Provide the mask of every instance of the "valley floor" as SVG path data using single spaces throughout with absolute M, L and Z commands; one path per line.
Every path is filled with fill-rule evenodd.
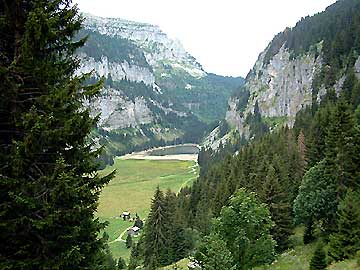
M 139 153 L 133 155 L 139 158 L 122 157 L 116 158 L 114 166 L 109 166 L 99 173 L 106 174 L 116 169 L 116 175 L 103 190 L 100 197 L 97 216 L 103 221 L 107 221 L 109 224 L 105 230 L 109 236 L 109 245 L 115 259 L 122 257 L 128 260 L 131 251 L 125 247 L 125 240 L 127 236 L 127 229 L 133 226 L 134 221 L 124 221 L 120 216 L 122 212 L 127 211 L 131 212 L 133 218 L 136 212 L 142 220 L 146 219 L 149 211 L 151 199 L 157 186 L 165 192 L 168 188 L 177 193 L 183 187 L 191 184 L 198 177 L 199 171 L 198 165 L 195 158 L 186 160 L 182 160 L 182 155 L 177 155 L 180 160 L 169 159 L 165 155 L 158 159 L 150 159 L 146 158 L 140 159 Z M 144 157 L 153 157 L 145 154 Z M 135 242 L 137 237 L 133 238 Z

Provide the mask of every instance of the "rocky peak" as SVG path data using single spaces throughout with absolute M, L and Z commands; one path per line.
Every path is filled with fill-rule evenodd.
M 152 66 L 156 68 L 165 62 L 175 67 L 180 67 L 191 75 L 193 76 L 202 77 L 206 75 L 206 74 L 200 64 L 187 52 L 179 41 L 170 38 L 161 30 L 159 26 L 143 23 L 136 22 L 115 18 L 103 18 L 85 14 L 86 19 L 84 23 L 85 28 L 90 30 L 99 32 L 100 34 L 115 37 L 119 37 L 130 40 L 134 42 L 143 49 L 147 62 Z

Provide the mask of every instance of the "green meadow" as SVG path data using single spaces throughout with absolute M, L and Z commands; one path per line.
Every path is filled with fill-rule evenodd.
M 157 186 L 164 191 L 170 189 L 175 192 L 179 192 L 180 188 L 191 184 L 197 177 L 199 173 L 199 169 L 197 163 L 193 161 L 163 160 L 130 160 L 116 159 L 113 166 L 109 166 L 99 173 L 107 174 L 116 169 L 116 175 L 103 190 L 100 197 L 97 215 L 102 221 L 107 221 L 109 224 L 105 230 L 109 236 L 109 245 L 115 259 L 121 257 L 128 259 L 130 255 L 130 250 L 125 247 L 126 231 L 135 222 L 123 221 L 120 216 L 123 211 L 130 211 L 133 217 L 137 213 L 143 221 L 148 216 L 152 196 Z M 120 238 L 122 236 L 120 241 L 113 241 Z

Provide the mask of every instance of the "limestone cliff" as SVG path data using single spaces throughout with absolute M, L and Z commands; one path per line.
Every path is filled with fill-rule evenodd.
M 77 51 L 81 62 L 78 73 L 85 73 L 92 72 L 91 83 L 103 77 L 104 81 L 104 87 L 99 96 L 87 103 L 93 115 L 99 114 L 98 132 L 108 145 L 115 145 L 111 152 L 121 153 L 156 144 L 170 143 L 176 141 L 196 142 L 202 136 L 208 122 L 219 120 L 225 116 L 227 100 L 231 94 L 242 82 L 242 78 L 225 77 L 206 73 L 198 62 L 183 47 L 179 41 L 169 38 L 158 26 L 113 18 L 101 18 L 85 13 L 84 29 L 79 33 L 79 37 L 89 36 L 85 46 Z
M 239 111 L 237 105 L 238 101 L 236 97 L 231 98 L 228 103 L 229 107 L 226 116 L 226 121 L 248 137 L 249 133 L 246 123 L 246 117 L 254 112 L 255 103 L 257 102 L 259 106 L 261 116 L 265 118 L 282 118 L 282 124 L 293 125 L 297 111 L 312 103 L 312 83 L 315 76 L 320 70 L 322 65 L 321 48 L 321 44 L 318 44 L 313 50 L 304 54 L 293 57 L 290 50 L 282 46 L 278 53 L 267 63 L 264 60 L 268 48 L 260 55 L 252 70 L 247 77 L 244 87 L 250 94 L 246 107 Z

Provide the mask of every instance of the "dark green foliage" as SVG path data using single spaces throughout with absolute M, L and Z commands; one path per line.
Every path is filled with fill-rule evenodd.
M 144 223 L 136 213 L 136 217 L 134 225 L 135 226 L 141 229 L 143 228 L 144 224 Z
M 327 266 L 326 255 L 325 251 L 324 250 L 324 245 L 320 242 L 317 246 L 313 255 L 311 259 L 310 264 L 309 270 L 325 270 Z
M 131 252 L 130 261 L 128 267 L 129 270 L 134 270 L 140 265 L 141 261 L 140 255 L 141 251 L 141 248 L 139 244 L 135 243 L 134 243 L 132 247 Z
M 285 212 L 289 214 L 288 207 L 292 207 L 292 202 L 296 196 L 302 175 L 303 169 L 300 162 L 300 156 L 296 138 L 290 130 L 284 129 L 274 133 L 266 135 L 260 139 L 254 140 L 252 144 L 242 147 L 237 155 L 232 157 L 220 152 L 213 155 L 212 150 L 202 150 L 199 156 L 199 160 L 201 167 L 201 176 L 194 184 L 191 190 L 191 196 L 189 200 L 189 210 L 187 217 L 189 226 L 196 228 L 204 233 L 208 232 L 209 221 L 212 215 L 218 216 L 222 207 L 226 205 L 229 201 L 229 197 L 233 194 L 238 187 L 245 187 L 262 195 L 263 189 L 268 169 L 270 165 L 274 168 L 280 188 L 276 193 L 284 189 L 282 195 L 273 194 L 271 200 L 276 197 L 277 201 L 274 210 L 274 214 L 276 207 L 287 209 Z M 269 192 L 272 192 L 269 185 Z M 263 196 L 259 196 L 264 201 Z
M 257 138 L 262 136 L 269 131 L 269 130 L 268 126 L 264 123 L 262 118 L 261 117 L 260 109 L 259 108 L 258 101 L 256 101 L 254 108 L 254 113 L 248 115 L 245 121 L 248 126 L 249 124 L 250 130 L 250 136 L 253 138 Z
M 336 260 L 340 260 L 355 257 L 356 252 L 360 250 L 360 193 L 348 190 L 344 200 L 340 203 L 338 208 L 337 231 L 330 236 L 329 251 L 329 255 L 332 259 Z
M 117 269 L 121 270 L 122 269 L 126 269 L 127 265 L 126 267 L 126 263 L 125 261 L 121 256 L 118 260 L 117 267 Z
M 242 270 L 251 269 L 255 266 L 271 262 L 274 258 L 274 248 L 276 243 L 272 238 L 270 232 L 273 225 L 269 211 L 265 204 L 261 204 L 256 197 L 254 193 L 250 193 L 243 189 L 239 189 L 230 200 L 230 206 L 222 209 L 220 216 L 216 221 L 214 225 L 214 231 L 218 234 L 220 238 L 224 240 L 229 251 L 231 252 L 236 269 Z
M 130 234 L 128 234 L 126 240 L 126 248 L 128 248 L 128 249 L 132 247 L 132 242 L 133 244 L 132 237 Z
M 294 209 L 295 217 L 298 223 L 304 223 L 308 224 L 307 229 L 311 230 L 311 224 L 313 220 L 323 220 L 324 224 L 328 224 L 334 217 L 337 203 L 336 198 L 336 183 L 334 178 L 325 174 L 325 162 L 322 162 L 317 165 L 309 169 L 303 177 L 301 185 L 299 189 L 299 193 L 294 203 Z
M 359 187 L 360 158 L 359 154 L 360 148 L 359 131 L 356 127 L 355 119 L 350 106 L 345 102 L 341 100 L 336 105 L 331 115 L 328 131 L 326 138 L 326 147 L 325 170 L 326 174 L 334 178 L 336 182 L 338 199 L 343 198 L 347 188 L 355 189 Z
M 277 243 L 277 250 L 284 250 L 288 247 L 289 243 L 289 237 L 292 233 L 293 227 L 293 223 L 291 213 L 291 206 L 287 195 L 283 188 L 280 184 L 274 167 L 270 165 L 268 169 L 261 194 L 262 199 L 268 206 L 271 214 L 272 220 L 275 224 L 271 231 L 272 236 Z
M 166 250 L 166 244 L 167 240 L 164 234 L 167 229 L 168 229 L 166 221 L 166 210 L 164 204 L 164 196 L 162 191 L 158 187 L 155 192 L 154 196 L 152 200 L 150 212 L 145 226 L 143 242 L 144 248 L 144 262 L 145 266 L 149 269 L 154 269 L 159 266 L 164 264 L 166 260 L 165 256 Z
M 304 244 L 308 244 L 314 241 L 315 240 L 313 224 L 313 219 L 303 221 L 305 222 L 305 228 L 303 238 L 303 242 Z
M 219 235 L 211 234 L 203 239 L 203 241 L 196 252 L 195 257 L 196 261 L 200 262 L 202 269 L 209 270 L 221 270 L 225 269 L 228 270 L 232 270 L 236 269 L 231 252 L 228 249 L 225 241 L 220 238 Z
M 353 66 L 355 60 L 353 56 L 353 51 L 359 51 L 360 47 L 360 39 L 358 38 L 360 31 L 360 3 L 356 0 L 339 1 L 329 7 L 323 12 L 310 17 L 306 17 L 301 19 L 294 28 L 288 29 L 280 33 L 273 39 L 265 56 L 264 64 L 267 64 L 283 45 L 293 51 L 294 55 L 298 55 L 305 52 L 312 51 L 316 55 L 320 55 L 314 45 L 322 41 L 324 65 L 320 76 L 322 80 L 327 86 L 331 86 L 335 83 L 339 70 L 347 65 Z
M 150 212 L 145 226 L 144 237 L 140 240 L 139 244 L 143 246 L 143 250 L 140 252 L 139 257 L 143 258 L 145 266 L 149 269 L 160 266 L 168 265 L 181 259 L 187 256 L 190 249 L 193 248 L 193 237 L 191 232 L 183 227 L 181 213 L 178 213 L 176 195 L 169 190 L 164 197 L 163 193 L 158 188 L 155 193 L 152 203 Z
M 89 36 L 84 46 L 77 51 L 79 52 L 83 52 L 92 57 L 97 61 L 101 61 L 101 57 L 107 57 L 111 61 L 120 63 L 126 61 L 131 65 L 136 65 L 142 67 L 150 68 L 150 67 L 144 55 L 142 50 L 130 40 L 119 37 L 112 37 L 105 35 L 103 35 L 97 32 L 86 29 L 82 29 L 79 33 L 78 36 L 82 37 Z
M 111 176 L 101 177 L 97 175 L 97 165 L 95 159 L 101 150 L 94 151 L 94 145 L 88 137 L 96 122 L 83 107 L 82 102 L 98 92 L 101 84 L 82 86 L 86 76 L 76 76 L 75 71 L 80 63 L 72 55 L 85 41 L 72 42 L 74 36 L 81 26 L 81 19 L 77 13 L 76 7 L 71 7 L 71 1 L 65 0 L 50 1 L 42 0 L 37 1 L 9 0 L 0 2 L 0 29 L 2 34 L 0 38 L 0 131 L 0 242 L 0 269 L 95 269 L 99 267 L 110 269 L 106 262 L 107 251 L 104 245 L 104 239 L 99 238 L 99 231 L 105 227 L 94 215 L 101 188 L 110 180 Z

